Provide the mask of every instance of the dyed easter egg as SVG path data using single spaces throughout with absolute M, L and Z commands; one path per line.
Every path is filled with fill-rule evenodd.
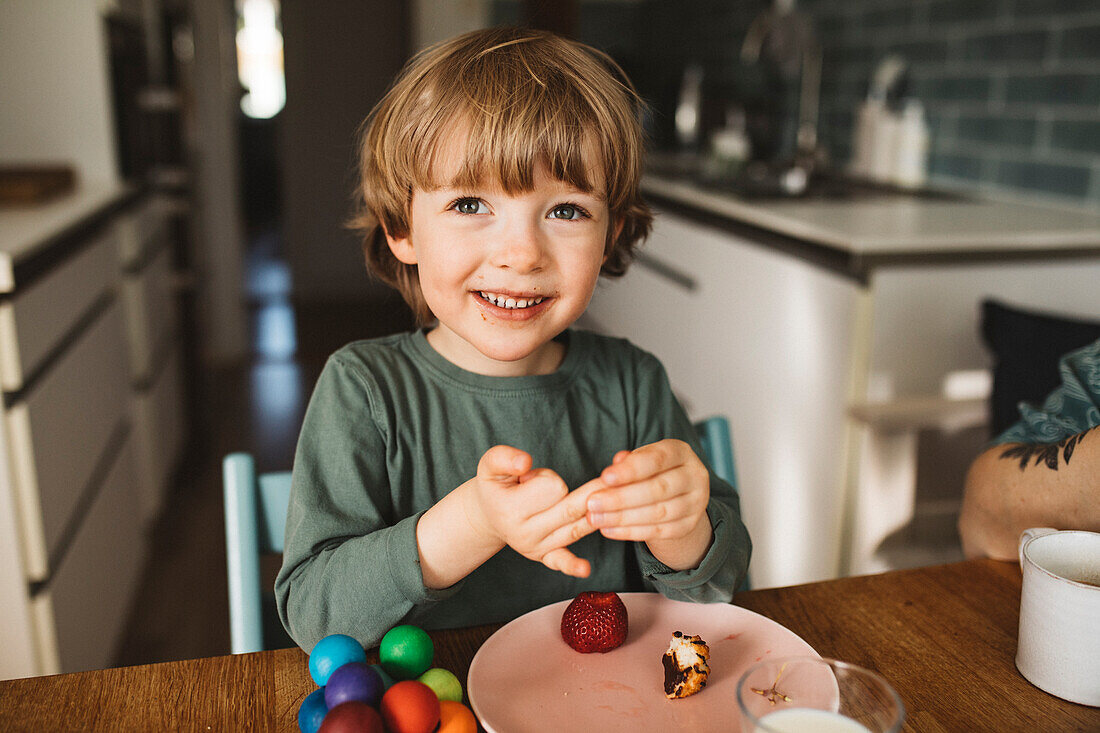
M 309 669 L 312 677 L 318 686 L 324 687 L 327 683 L 329 677 L 335 670 L 344 665 L 353 662 L 366 662 L 366 655 L 364 649 L 354 638 L 343 634 L 334 634 L 325 637 L 317 643 L 310 654 L 309 659 Z
M 473 713 L 462 703 L 449 700 L 440 700 L 440 725 L 436 733 L 477 733 L 477 722 Z
M 298 713 L 298 724 L 302 733 L 317 733 L 328 710 L 325 698 L 325 688 L 315 690 L 303 700 Z
M 372 664 L 371 667 L 373 669 L 378 673 L 382 680 L 384 685 L 384 689 L 388 690 L 396 681 L 384 670 L 380 664 Z
M 406 624 L 394 627 L 382 638 L 379 649 L 379 656 L 382 667 L 396 680 L 414 680 L 430 667 L 434 653 L 434 646 L 428 634 L 418 627 Z
M 351 662 L 338 668 L 330 675 L 325 690 L 325 702 L 330 709 L 350 700 L 364 702 L 376 708 L 384 691 L 384 685 L 382 679 L 372 667 L 363 662 Z
M 384 733 L 384 728 L 382 720 L 377 711 L 365 703 L 357 701 L 350 701 L 331 709 L 325 717 L 317 733 Z
M 441 709 L 439 700 L 434 691 L 422 683 L 414 680 L 406 680 L 395 683 L 383 696 L 380 707 L 381 714 L 388 733 L 431 733 L 440 721 Z
M 461 702 L 463 694 L 461 683 L 453 673 L 443 668 L 431 668 L 418 677 L 418 680 L 433 690 L 441 701 L 445 700 Z

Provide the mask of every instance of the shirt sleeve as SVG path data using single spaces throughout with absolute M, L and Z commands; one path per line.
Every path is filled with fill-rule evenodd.
M 1091 344 L 1068 354 L 1060 360 L 1059 367 L 1062 383 L 1046 399 L 1041 407 L 1035 407 L 1024 402 L 1019 403 L 1021 419 L 992 441 L 992 445 L 1011 443 L 1055 443 L 1100 425 L 1100 339 Z
M 286 529 L 283 563 L 274 587 L 280 618 L 291 637 L 307 652 L 324 636 L 338 632 L 354 637 L 367 648 L 376 645 L 386 631 L 401 622 L 412 609 L 452 596 L 462 584 L 435 591 L 424 586 L 416 538 L 416 525 L 423 512 L 402 518 L 395 517 L 386 465 L 386 442 L 380 422 L 374 414 L 366 375 L 335 356 L 330 359 L 318 380 L 304 419 L 294 463 Z
M 697 568 L 680 571 L 671 569 L 652 554 L 644 542 L 634 543 L 641 573 L 665 596 L 674 600 L 707 603 L 718 602 L 727 603 L 746 578 L 751 551 L 751 541 L 740 515 L 738 492 L 729 484 L 717 477 L 708 464 L 710 476 L 710 498 L 706 509 L 714 533 L 711 545 Z M 694 427 L 673 393 L 663 366 L 653 356 L 648 355 L 639 371 L 641 399 L 639 403 L 639 447 L 668 437 L 686 441 L 701 459 L 707 463 Z

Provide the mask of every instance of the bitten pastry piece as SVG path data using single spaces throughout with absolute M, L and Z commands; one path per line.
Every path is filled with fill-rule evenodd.
M 670 699 L 682 698 L 695 694 L 705 687 L 710 670 L 708 662 L 710 654 L 708 644 L 697 635 L 688 636 L 679 631 L 675 631 L 669 646 L 662 659 L 664 670 L 664 688 L 666 696 Z

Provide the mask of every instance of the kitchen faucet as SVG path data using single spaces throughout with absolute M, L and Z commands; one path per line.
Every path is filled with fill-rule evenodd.
M 802 14 L 794 10 L 794 0 L 775 0 L 773 7 L 762 12 L 751 23 L 741 48 L 741 59 L 746 65 L 759 62 L 765 43 L 768 43 L 768 54 L 787 77 L 800 76 L 800 90 L 796 146 L 799 159 L 809 159 L 809 165 L 813 166 L 818 152 L 817 129 L 822 59 L 822 50 L 809 20 Z

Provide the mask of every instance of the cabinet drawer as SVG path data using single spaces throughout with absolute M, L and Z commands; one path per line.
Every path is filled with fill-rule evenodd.
M 125 334 L 120 306 L 114 301 L 20 400 L 7 411 L 17 489 L 23 516 L 26 568 L 31 580 L 43 580 L 49 572 L 48 559 L 55 552 L 114 431 L 125 420 L 128 401 L 128 386 L 125 361 Z
M 134 397 L 134 418 L 133 423 L 141 484 L 141 519 L 147 522 L 155 518 L 159 512 L 183 446 L 184 432 L 184 408 L 182 396 L 181 349 L 175 347 L 168 361 L 156 376 L 149 388 L 137 391 Z
M 49 593 L 56 632 L 57 649 L 63 673 L 103 668 L 111 665 L 144 564 L 144 533 L 141 523 L 133 519 L 136 500 L 136 477 L 132 441 L 127 436 L 105 481 L 86 514 L 70 548 L 44 592 Z
M 171 280 L 172 274 L 171 249 L 163 246 L 152 260 L 140 272 L 128 273 L 123 278 L 122 293 L 131 345 L 130 351 L 132 375 L 139 382 L 153 378 L 152 372 L 158 349 L 165 347 L 176 331 L 176 308 Z
M 115 240 L 110 229 L 94 235 L 94 241 L 68 260 L 24 290 L 19 290 L 11 300 L 0 303 L 0 384 L 8 393 L 23 388 L 28 378 L 43 366 L 49 355 L 112 288 L 118 275 L 113 249 Z

